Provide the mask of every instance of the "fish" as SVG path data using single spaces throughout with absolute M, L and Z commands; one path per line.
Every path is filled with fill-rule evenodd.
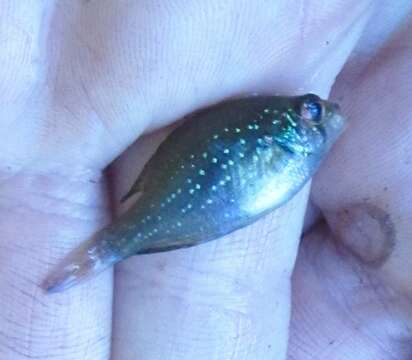
M 137 199 L 127 211 L 74 250 L 52 271 L 41 285 L 48 292 L 58 292 L 69 288 L 133 255 L 148 254 L 186 248 L 219 238 L 254 222 L 269 212 L 280 207 L 290 200 L 312 177 L 331 148 L 345 128 L 346 119 L 341 113 L 338 104 L 324 100 L 313 93 L 297 96 L 252 96 L 225 101 L 187 115 L 182 124 L 172 131 L 145 165 L 139 177 L 120 201 Z

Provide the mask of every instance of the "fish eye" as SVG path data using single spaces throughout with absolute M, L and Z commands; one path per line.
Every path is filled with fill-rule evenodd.
M 319 100 L 312 99 L 308 99 L 303 102 L 301 106 L 300 113 L 303 119 L 310 122 L 317 123 L 321 122 L 323 113 L 323 107 Z

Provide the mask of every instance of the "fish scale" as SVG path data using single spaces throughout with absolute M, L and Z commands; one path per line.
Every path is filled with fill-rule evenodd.
M 215 239 L 251 223 L 268 212 L 282 205 L 297 193 L 317 169 L 322 159 L 341 132 L 345 122 L 336 105 L 311 94 L 293 97 L 259 96 L 228 101 L 192 114 L 168 136 L 145 166 L 141 174 L 123 200 L 138 194 L 137 200 L 129 210 L 67 257 L 60 266 L 45 282 L 44 287 L 49 291 L 59 291 L 132 255 L 165 251 L 191 246 Z

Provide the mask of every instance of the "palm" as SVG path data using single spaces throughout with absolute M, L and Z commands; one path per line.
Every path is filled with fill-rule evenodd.
M 298 7 L 287 2 L 206 2 L 173 1 L 166 6 L 162 2 L 146 1 L 125 4 L 106 2 L 62 2 L 53 9 L 31 9 L 32 5 L 18 5 L 2 0 L 0 10 L 9 9 L 2 23 L 10 49 L 1 63 L 0 78 L 8 86 L 0 87 L 1 115 L 1 185 L 0 210 L 2 214 L 0 248 L 0 298 L 4 315 L 0 319 L 0 355 L 16 360 L 25 356 L 100 359 L 108 358 L 113 324 L 112 358 L 121 360 L 130 358 L 157 359 L 168 353 L 169 358 L 266 359 L 286 352 L 289 293 L 289 277 L 292 270 L 305 206 L 307 188 L 284 208 L 247 229 L 219 241 L 191 249 L 136 258 L 120 265 L 116 274 L 113 313 L 110 271 L 69 292 L 49 297 L 41 293 L 37 284 L 62 255 L 109 220 L 109 201 L 101 171 L 144 131 L 163 126 L 192 110 L 227 97 L 254 92 L 301 93 L 311 91 L 326 95 L 364 26 L 369 13 L 367 4 L 354 6 L 350 15 L 345 10 L 349 3 L 323 6 L 317 0 Z M 295 274 L 290 359 L 327 359 L 332 348 L 338 359 L 350 359 L 355 342 L 365 359 L 409 357 L 406 339 L 410 337 L 411 307 L 407 305 L 412 296 L 407 263 L 412 250 L 406 241 L 412 233 L 405 220 L 411 217 L 408 165 L 411 150 L 407 140 L 410 84 L 402 76 L 408 73 L 408 49 L 401 48 L 408 35 L 392 42 L 392 59 L 387 59 L 388 50 L 378 54 L 379 64 L 364 66 L 364 61 L 380 44 L 370 33 L 361 43 L 362 56 L 354 57 L 333 91 L 351 114 L 353 124 L 314 182 L 313 199 L 340 238 L 345 230 L 337 227 L 336 212 L 369 199 L 388 213 L 396 231 L 396 245 L 383 264 L 372 268 L 337 248 L 325 226 L 315 226 L 303 245 Z M 115 192 L 123 194 L 135 177 L 140 166 L 162 135 L 151 135 L 129 150 L 111 168 Z M 407 11 L 407 6 L 382 27 L 382 33 L 398 22 Z M 47 12 L 51 20 L 47 32 L 39 20 Z M 382 89 L 382 83 L 391 88 L 390 93 Z

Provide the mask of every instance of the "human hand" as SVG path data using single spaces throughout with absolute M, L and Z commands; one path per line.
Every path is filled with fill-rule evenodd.
M 62 294 L 47 295 L 38 287 L 43 278 L 66 253 L 110 220 L 109 197 L 123 194 L 136 177 L 139 168 L 163 135 L 148 135 L 123 154 L 111 169 L 111 186 L 108 192 L 101 171 L 141 134 L 174 122 L 186 113 L 228 97 L 255 92 L 303 93 L 311 91 L 326 97 L 343 65 L 348 62 L 333 91 L 350 117 L 351 125 L 314 181 L 312 200 L 325 216 L 332 230 L 319 221 L 304 239 L 293 280 L 293 311 L 288 359 L 406 359 L 411 356 L 411 316 L 410 239 L 411 196 L 409 105 L 412 101 L 410 79 L 410 27 L 381 47 L 390 31 L 398 26 L 409 10 L 406 1 L 388 15 L 391 2 L 375 10 L 369 1 L 321 2 L 216 1 L 128 2 L 93 1 L 25 3 L 2 0 L 0 4 L 0 37 L 4 45 L 0 53 L 0 133 L 2 141 L 0 156 L 0 305 L 0 354 L 2 359 L 131 359 L 285 359 L 289 335 L 290 287 L 308 193 L 308 186 L 285 206 L 255 224 L 222 239 L 190 249 L 133 258 L 117 266 L 114 289 L 110 271 Z M 384 235 L 365 211 L 384 222 Z M 346 62 L 362 32 L 364 35 L 350 61 Z M 359 221 L 365 222 L 360 231 L 349 224 Z M 367 243 L 371 235 L 379 240 L 385 235 L 382 243 Z

